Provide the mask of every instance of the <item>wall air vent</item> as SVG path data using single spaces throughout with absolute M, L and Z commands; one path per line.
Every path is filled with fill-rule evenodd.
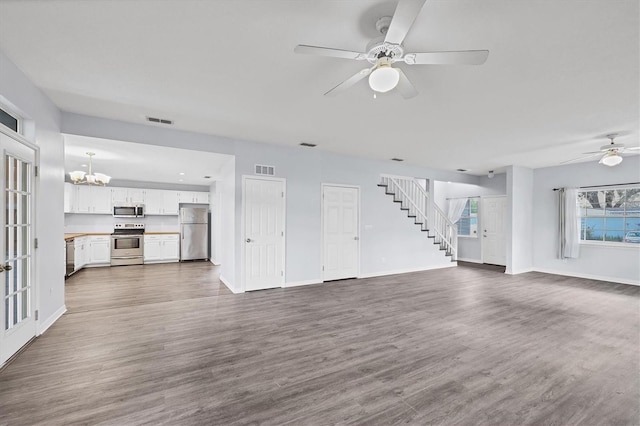
M 155 123 L 171 125 L 173 124 L 173 121 L 171 120 L 163 119 L 154 117 L 150 117 L 148 116 L 146 117 L 147 121 Z
M 303 142 L 299 144 L 300 146 L 307 147 L 315 147 L 318 145 L 311 143 Z
M 390 160 L 400 162 L 404 161 L 403 159 L 399 158 L 393 158 Z
M 261 165 L 256 164 L 255 167 L 255 174 L 258 175 L 274 176 L 275 174 L 275 166 Z

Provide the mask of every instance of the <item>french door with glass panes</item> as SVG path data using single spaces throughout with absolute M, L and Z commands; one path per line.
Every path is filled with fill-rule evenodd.
M 0 366 L 36 335 L 34 292 L 33 233 L 34 201 L 34 184 L 35 150 L 4 133 L 0 133 L 0 146 L 2 153 L 0 164 L 0 186 L 3 190 L 0 217 L 4 234 L 0 240 L 0 279 L 3 297 L 0 306 Z

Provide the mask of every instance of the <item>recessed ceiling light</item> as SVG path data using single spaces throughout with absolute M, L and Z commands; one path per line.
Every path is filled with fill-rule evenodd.
M 184 172 L 180 172 L 179 174 L 180 176 L 184 176 L 186 174 Z
M 81 167 L 85 168 L 88 166 L 86 164 L 82 164 Z
M 183 179 L 179 179 L 179 182 L 183 182 Z

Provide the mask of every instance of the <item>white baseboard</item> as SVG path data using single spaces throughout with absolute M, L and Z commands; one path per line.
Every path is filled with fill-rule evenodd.
M 505 273 L 506 274 L 512 275 L 516 275 L 529 272 L 533 272 L 535 270 L 532 268 L 527 268 L 515 270 L 511 270 L 508 268 L 506 268 Z
M 299 286 L 312 285 L 317 284 L 321 284 L 324 282 L 320 279 L 311 279 L 313 280 L 308 280 L 292 282 L 286 282 L 283 286 L 283 288 L 287 288 Z
M 41 335 L 67 311 L 66 305 L 63 305 L 52 315 L 44 321 L 38 321 L 37 328 L 37 336 Z
M 482 261 L 477 259 L 463 258 L 458 258 L 457 261 L 461 261 L 471 263 L 475 263 L 480 264 L 484 263 Z
M 221 264 L 221 263 L 216 261 L 212 259 L 210 259 L 210 263 L 211 263 L 216 266 L 220 266 Z
M 401 270 L 384 271 L 364 274 L 360 274 L 357 278 L 371 278 L 392 275 L 408 273 L 417 272 L 453 267 L 457 267 L 457 262 L 449 262 L 451 263 L 446 265 L 434 266 L 421 268 L 399 269 Z
M 233 285 L 221 275 L 219 277 L 220 280 L 232 293 L 237 294 L 244 293 L 241 291 L 236 291 Z
M 535 268 L 534 271 L 539 272 L 557 275 L 572 277 L 602 281 L 609 282 L 640 286 L 640 282 L 628 279 L 595 275 L 590 274 L 576 273 L 571 273 L 563 271 L 545 268 Z

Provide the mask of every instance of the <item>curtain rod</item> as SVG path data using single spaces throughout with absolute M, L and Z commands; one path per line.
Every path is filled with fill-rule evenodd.
M 481 196 L 470 196 L 466 197 L 458 197 L 446 198 L 446 200 L 462 199 L 477 198 L 481 198 Z
M 598 188 L 605 187 L 620 186 L 631 185 L 635 185 L 640 184 L 640 182 L 628 182 L 630 183 L 610 184 L 604 185 L 600 185 L 584 186 L 578 188 L 580 189 Z M 557 191 L 564 188 L 553 188 L 553 191 Z

